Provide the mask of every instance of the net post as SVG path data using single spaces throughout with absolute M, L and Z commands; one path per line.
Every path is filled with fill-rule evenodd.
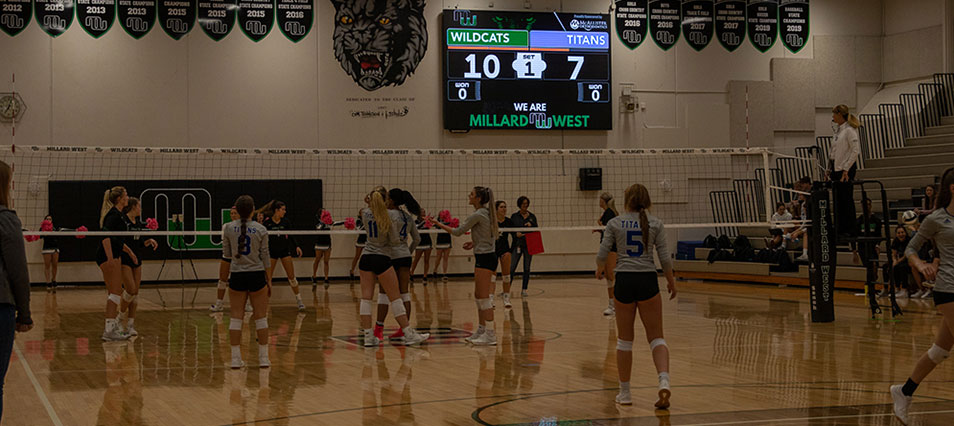
M 770 223 L 774 209 L 772 203 L 771 190 L 770 186 L 772 186 L 770 168 L 770 151 L 766 148 L 762 148 L 762 158 L 764 174 L 764 179 L 765 181 L 762 186 L 765 211 L 765 222 Z

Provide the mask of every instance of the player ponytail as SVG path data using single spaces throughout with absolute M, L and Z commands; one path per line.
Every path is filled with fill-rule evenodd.
M 397 188 L 393 188 L 388 191 L 388 197 L 396 208 L 403 206 L 407 209 L 408 212 L 417 217 L 421 217 L 421 208 L 419 204 L 410 192 Z
M 942 176 L 941 185 L 936 207 L 941 209 L 945 209 L 949 208 L 952 202 L 952 185 L 954 185 L 954 168 L 949 168 Z
M 499 238 L 499 229 L 495 213 L 491 212 L 491 208 L 495 207 L 496 205 L 492 189 L 488 187 L 475 186 L 473 189 L 481 205 L 485 206 L 488 210 L 488 214 L 490 221 L 491 232 L 494 239 Z
M 384 187 L 378 186 L 369 195 L 369 205 L 370 207 L 379 231 L 382 235 L 386 235 L 390 230 L 391 221 L 387 209 L 386 199 L 387 197 L 387 193 Z
M 284 202 L 277 200 L 271 200 L 266 204 L 256 211 L 256 214 L 260 213 L 266 218 L 270 218 L 274 215 L 275 211 L 280 209 L 286 205 Z
M 121 186 L 116 186 L 104 192 L 103 203 L 101 208 L 100 227 L 103 226 L 104 219 L 107 213 L 112 209 L 122 196 L 126 194 L 126 189 Z
M 855 115 L 850 113 L 848 106 L 842 104 L 837 106 L 833 108 L 832 112 L 841 115 L 843 118 L 852 128 L 857 129 L 861 126 L 860 120 Z
M 240 217 L 241 223 L 241 229 L 238 241 L 241 242 L 247 237 L 247 223 L 255 211 L 253 198 L 248 195 L 241 195 L 236 201 L 234 207 Z M 240 250 L 236 250 L 235 259 L 239 259 L 241 256 Z
M 627 211 L 639 213 L 640 228 L 642 232 L 644 245 L 649 246 L 650 242 L 649 238 L 650 234 L 648 215 L 647 211 L 652 205 L 648 190 L 645 186 L 637 183 L 632 185 L 625 190 L 625 204 Z
M 600 193 L 600 199 L 604 201 L 608 208 L 618 217 L 619 213 L 615 205 L 614 197 L 611 193 L 607 192 Z

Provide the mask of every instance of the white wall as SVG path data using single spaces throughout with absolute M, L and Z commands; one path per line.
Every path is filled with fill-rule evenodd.
M 925 78 L 944 69 L 944 17 L 947 16 L 945 6 L 948 0 L 884 0 L 884 82 L 893 82 Z

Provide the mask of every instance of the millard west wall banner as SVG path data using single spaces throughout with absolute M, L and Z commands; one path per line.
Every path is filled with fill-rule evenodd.
M 31 20 L 33 11 L 33 5 L 31 0 L 0 0 L 0 30 L 12 37 L 17 35 L 28 26 Z

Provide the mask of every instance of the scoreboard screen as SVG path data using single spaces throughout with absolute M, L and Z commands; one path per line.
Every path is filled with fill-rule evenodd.
M 498 129 L 607 130 L 612 129 L 610 32 L 609 15 L 601 14 L 546 13 L 462 10 L 443 10 L 444 63 L 444 127 L 449 130 Z

